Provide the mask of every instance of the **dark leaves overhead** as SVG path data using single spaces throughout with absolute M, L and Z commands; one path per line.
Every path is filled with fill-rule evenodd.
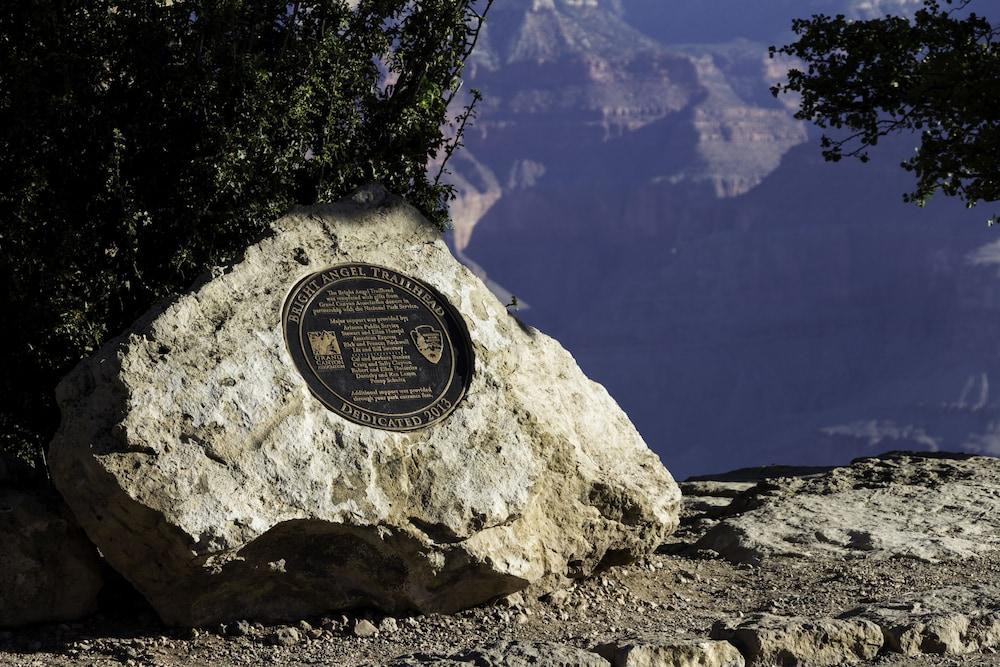
M 987 19 L 969 11 L 973 3 L 926 0 L 912 19 L 894 16 L 862 21 L 820 15 L 793 21 L 793 29 L 800 39 L 780 48 L 771 47 L 771 55 L 790 56 L 796 64 L 789 72 L 787 83 L 773 87 L 772 94 L 799 93 L 801 100 L 797 117 L 840 132 L 822 137 L 823 156 L 834 162 L 846 156 L 868 161 L 868 148 L 876 145 L 881 137 L 896 133 L 913 134 L 920 139 L 913 156 L 901 164 L 916 175 L 916 188 L 903 199 L 922 204 L 937 191 L 961 198 L 970 207 L 981 201 L 1000 200 L 1000 51 L 997 47 L 998 32 Z
M 264 1 L 260 0 L 18 0 L 0 9 L 0 281 L 0 307 L 9 319 L 1 359 L 0 433 L 7 439 L 45 441 L 58 423 L 51 397 L 54 383 L 75 361 L 120 330 L 156 300 L 183 288 L 208 267 L 229 262 L 275 218 L 295 204 L 334 200 L 367 181 L 382 181 L 444 227 L 451 189 L 427 173 L 429 161 L 449 156 L 462 139 L 458 130 L 447 131 L 447 106 L 459 85 L 462 66 L 476 38 L 488 0 L 360 0 L 353 9 L 345 0 Z M 469 110 L 451 122 L 460 128 L 471 115 Z

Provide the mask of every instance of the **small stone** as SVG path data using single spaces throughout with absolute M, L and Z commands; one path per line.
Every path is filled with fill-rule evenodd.
M 500 604 L 509 608 L 525 607 L 525 600 L 523 594 L 520 592 L 516 592 L 505 597 L 501 600 Z
M 229 634 L 236 637 L 247 636 L 252 636 L 256 632 L 253 626 L 247 620 L 241 620 L 229 625 Z
M 357 637 L 373 637 L 378 635 L 378 629 L 372 623 L 365 619 L 360 619 L 355 624 L 352 631 L 352 634 Z
M 378 628 L 380 632 L 387 634 L 395 633 L 398 629 L 398 625 L 396 619 L 392 617 L 385 617 L 380 623 Z
M 314 629 L 313 626 L 306 621 L 301 619 L 298 624 L 298 629 L 304 633 L 308 633 Z
M 539 598 L 544 602 L 555 607 L 560 607 L 568 601 L 571 595 L 570 591 L 564 589 L 560 589 Z
M 307 633 L 310 638 L 315 639 L 321 639 L 326 634 L 324 630 L 316 628 L 311 630 Z
M 516 624 L 521 625 L 527 624 L 529 620 L 528 616 L 523 613 L 517 615 L 515 620 Z
M 302 639 L 297 629 L 293 627 L 283 627 L 276 630 L 271 637 L 272 642 L 278 645 L 285 646 L 292 646 L 297 644 Z

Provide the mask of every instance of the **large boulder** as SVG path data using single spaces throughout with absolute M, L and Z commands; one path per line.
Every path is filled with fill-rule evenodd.
M 76 620 L 95 611 L 103 581 L 98 552 L 67 514 L 61 502 L 38 494 L 0 486 L 0 617 L 0 627 L 14 627 L 33 623 Z
M 105 558 L 143 593 L 168 623 L 199 624 L 245 617 L 294 618 L 340 608 L 371 605 L 389 612 L 451 612 L 523 589 L 551 590 L 609 564 L 627 561 L 653 550 L 676 526 L 680 493 L 675 482 L 604 388 L 588 379 L 560 344 L 514 319 L 483 284 L 453 258 L 438 231 L 403 201 L 373 186 L 338 204 L 299 210 L 276 222 L 269 237 L 247 249 L 241 261 L 171 302 L 156 308 L 69 373 L 56 392 L 63 418 L 50 452 L 53 480 Z M 288 293 L 302 277 L 326 267 L 349 262 L 373 263 L 409 275 L 437 289 L 460 313 L 471 338 L 476 367 L 465 397 L 450 416 L 431 427 L 405 432 L 374 429 L 341 418 L 313 397 L 282 339 L 282 307 Z

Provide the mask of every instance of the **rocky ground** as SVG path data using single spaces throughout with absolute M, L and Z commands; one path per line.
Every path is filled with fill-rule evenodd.
M 641 562 L 611 569 L 568 590 L 538 600 L 516 595 L 496 603 L 456 614 L 391 619 L 368 613 L 305 619 L 289 626 L 243 622 L 191 630 L 163 627 L 141 603 L 111 606 L 85 622 L 34 627 L 0 634 L 0 665 L 461 665 L 732 665 L 751 664 L 1000 665 L 1000 553 L 991 547 L 1000 527 L 991 503 L 1000 501 L 1000 460 L 891 455 L 832 470 L 755 469 L 681 485 L 686 495 L 683 526 L 659 551 Z

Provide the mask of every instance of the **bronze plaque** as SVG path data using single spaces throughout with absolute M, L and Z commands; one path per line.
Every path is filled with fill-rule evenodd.
M 436 290 L 417 280 L 384 267 L 359 263 L 333 266 L 305 277 L 293 287 L 284 305 L 282 320 L 286 343 L 295 364 L 314 395 L 328 408 L 352 422 L 386 430 L 405 431 L 425 427 L 447 417 L 461 400 L 472 377 L 474 362 L 471 341 L 462 317 Z

